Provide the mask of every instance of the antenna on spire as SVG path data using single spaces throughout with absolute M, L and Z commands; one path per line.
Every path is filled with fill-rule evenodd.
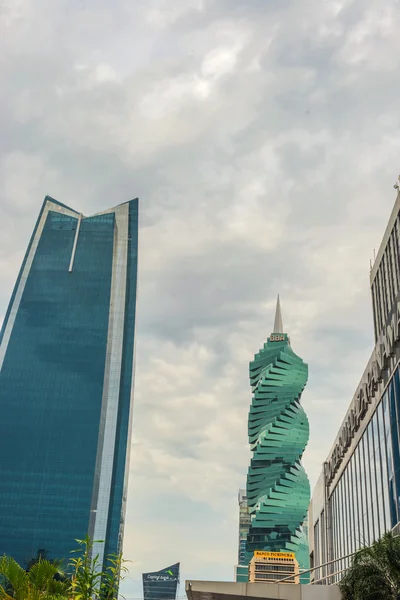
M 281 314 L 280 298 L 278 293 L 277 301 L 275 317 L 273 332 L 274 333 L 284 333 L 283 329 L 282 312 Z

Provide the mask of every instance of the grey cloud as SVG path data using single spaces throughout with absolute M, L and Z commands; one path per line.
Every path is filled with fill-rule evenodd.
M 249 455 L 246 437 L 247 414 L 250 398 L 247 365 L 272 328 L 275 294 L 281 291 L 284 315 L 294 348 L 310 365 L 310 379 L 303 400 L 310 417 L 312 437 L 305 463 L 314 482 L 373 346 L 367 263 L 381 238 L 394 198 L 392 186 L 397 175 L 399 151 L 398 76 L 399 37 L 391 25 L 399 22 L 399 4 L 393 0 L 377 15 L 372 1 L 342 1 L 342 9 L 312 0 L 302 3 L 228 0 L 147 2 L 145 8 L 127 2 L 75 3 L 21 0 L 18 15 L 13 5 L 7 6 L 3 74 L 0 153 L 1 184 L 0 310 L 3 314 L 42 199 L 48 193 L 88 215 L 138 195 L 141 200 L 141 223 L 137 345 L 137 382 L 129 505 L 125 546 L 129 557 L 151 569 L 153 562 L 187 557 L 186 573 L 205 578 L 231 576 L 236 552 L 236 488 L 244 483 Z M 140 566 L 132 568 L 136 582 L 126 583 L 125 596 L 140 597 Z M 183 505 L 185 528 L 181 528 L 179 512 Z M 210 539 L 216 551 L 209 557 Z
M 175 339 L 175 336 L 195 337 L 194 328 L 199 327 L 211 327 L 228 325 L 241 320 L 254 320 L 260 317 L 258 306 L 259 302 L 275 296 L 281 278 L 282 268 L 286 262 L 296 265 L 295 280 L 300 281 L 306 278 L 305 265 L 296 261 L 296 248 L 294 244 L 290 244 L 280 252 L 269 253 L 232 244 L 222 245 L 215 244 L 212 249 L 204 248 L 204 252 L 193 258 L 177 258 L 154 275 L 159 282 L 157 288 L 153 288 L 154 298 L 150 303 L 150 308 L 142 307 L 142 318 L 149 329 L 156 329 L 161 333 L 164 328 L 168 339 Z M 163 300 L 159 303 L 158 296 L 160 292 Z

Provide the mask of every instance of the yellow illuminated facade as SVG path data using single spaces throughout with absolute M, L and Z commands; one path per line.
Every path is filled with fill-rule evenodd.
M 299 565 L 294 553 L 286 552 L 255 551 L 252 559 L 249 564 L 249 582 L 254 583 L 278 583 L 299 584 Z

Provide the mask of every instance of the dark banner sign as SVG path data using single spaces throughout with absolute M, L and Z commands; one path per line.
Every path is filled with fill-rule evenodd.
M 176 564 L 156 572 L 146 573 L 142 574 L 143 582 L 144 600 L 175 600 L 179 581 L 179 571 L 180 563 L 176 563 Z

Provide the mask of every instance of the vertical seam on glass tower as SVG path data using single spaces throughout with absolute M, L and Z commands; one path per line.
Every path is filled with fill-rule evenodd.
M 96 462 L 95 479 L 92 501 L 92 506 L 89 524 L 89 533 L 95 541 L 93 548 L 93 555 L 98 555 L 100 569 L 104 558 L 104 544 L 99 544 L 96 540 L 105 540 L 107 531 L 110 502 L 118 414 L 123 343 L 124 321 L 125 314 L 128 237 L 129 205 L 125 204 L 115 208 L 115 224 L 113 261 L 110 304 L 105 371 L 101 415 Z
M 76 251 L 79 234 L 82 218 L 83 217 L 82 213 L 80 213 L 78 219 L 76 231 L 73 246 L 70 263 L 69 268 L 69 272 L 72 272 Z
M 129 470 L 131 450 L 133 413 L 134 391 L 134 385 L 136 365 L 136 335 L 134 335 L 133 344 L 132 369 L 131 374 L 131 380 L 129 404 L 129 416 L 127 434 L 126 455 L 124 473 L 124 479 L 120 518 L 120 523 L 118 537 L 118 546 L 120 552 L 122 550 L 125 521 L 127 492 L 129 483 Z M 128 250 L 129 252 L 132 244 L 132 233 L 130 229 L 128 231 Z M 134 293 L 135 305 L 133 309 L 134 319 L 135 321 L 136 315 L 137 287 Z M 137 268 L 137 254 L 139 241 L 137 236 L 136 249 L 136 270 Z M 138 212 L 136 218 L 138 223 Z
M 56 212 L 71 216 L 76 218 L 76 212 L 60 206 L 50 201 L 47 201 L 37 228 L 36 233 L 29 252 L 14 299 L 0 347 L 0 370 L 1 370 L 7 350 L 13 328 L 27 280 L 30 272 L 37 249 L 49 211 L 52 210 Z

